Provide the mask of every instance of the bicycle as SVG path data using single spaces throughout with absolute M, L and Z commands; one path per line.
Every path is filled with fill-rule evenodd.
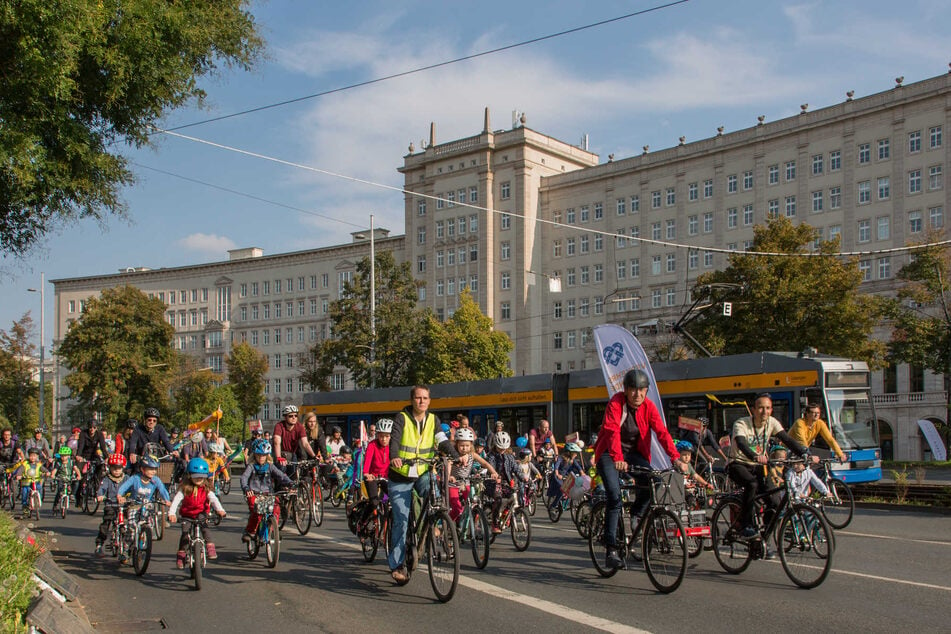
M 62 479 L 56 479 L 56 491 L 54 495 L 54 500 L 52 510 L 54 517 L 58 511 L 61 517 L 65 520 L 70 503 L 70 491 L 75 480 L 71 479 L 66 480 Z
M 265 557 L 269 568 L 275 568 L 279 560 L 280 544 L 280 530 L 278 526 L 278 521 L 274 514 L 275 508 L 278 504 L 277 496 L 263 493 L 255 496 L 255 511 L 259 517 L 259 521 L 253 537 L 247 544 L 247 549 L 249 560 L 254 560 L 263 546 L 265 553 Z
M 490 534 L 489 543 L 494 543 L 497 535 L 510 528 L 512 541 L 517 552 L 524 552 L 529 547 L 531 540 L 531 524 L 530 519 L 522 503 L 524 496 L 518 484 L 512 483 L 497 483 L 498 493 L 502 499 L 499 518 L 493 518 L 493 527 L 497 525 L 501 530 L 497 534 L 494 529 Z
M 552 523 L 557 523 L 565 511 L 568 511 L 573 522 L 576 522 L 577 505 L 571 501 L 568 495 L 559 489 L 559 494 L 555 496 L 548 496 L 546 503 L 546 507 L 549 518 Z
M 678 475 L 673 469 L 657 470 L 644 467 L 631 466 L 626 475 L 638 474 L 651 476 L 649 507 L 634 526 L 633 503 L 622 503 L 622 511 L 618 519 L 616 542 L 618 553 L 627 568 L 626 561 L 630 557 L 642 563 L 650 581 L 660 593 L 671 593 L 680 586 L 685 576 L 687 561 L 685 530 L 678 515 L 672 511 L 671 480 Z M 611 577 L 620 569 L 604 567 L 604 530 L 607 502 L 603 501 L 594 505 L 591 511 L 588 542 L 589 554 L 596 570 L 603 577 Z M 621 482 L 622 492 L 636 489 L 639 485 L 630 480 Z M 629 519 L 632 531 L 627 536 L 624 519 L 625 514 Z M 636 552 L 639 547 L 640 553 L 639 558 Z
M 14 510 L 16 502 L 16 492 L 13 484 L 12 475 L 15 465 L 6 468 L 4 473 L 0 473 L 0 509 L 8 505 L 11 512 Z
M 195 590 L 201 590 L 203 580 L 203 569 L 207 564 L 207 548 L 203 530 L 207 528 L 207 515 L 203 514 L 193 519 L 181 518 L 182 522 L 188 525 L 186 551 L 186 566 L 190 571 L 190 576 L 194 580 Z
M 102 467 L 104 462 L 98 457 L 93 460 L 86 461 L 80 483 L 77 504 L 89 515 L 95 515 L 99 507 L 99 502 L 97 498 L 97 494 L 102 478 Z
M 114 557 L 121 555 L 126 557 L 126 548 L 127 542 L 125 534 L 127 530 L 125 515 L 125 509 L 123 505 L 119 505 L 116 511 L 116 515 L 110 527 L 110 539 L 109 543 L 104 545 L 104 549 L 109 549 Z
M 309 531 L 312 521 L 312 515 L 309 501 L 311 497 L 307 483 L 301 476 L 302 470 L 297 467 L 302 463 L 294 462 L 288 462 L 288 468 L 294 467 L 293 471 L 295 475 L 291 487 L 281 493 L 282 507 L 284 511 L 280 516 L 279 528 L 283 529 L 289 515 L 293 516 L 295 525 L 300 535 L 306 535 Z
M 151 558 L 152 546 L 152 519 L 156 514 L 156 504 L 150 501 L 137 505 L 131 505 L 126 509 L 125 520 L 126 528 L 124 535 L 128 554 L 132 561 L 132 565 L 136 575 L 141 577 L 146 571 Z
M 388 544 L 389 524 L 391 509 L 388 495 L 382 492 L 378 507 L 370 511 L 366 521 L 361 525 L 359 518 L 363 516 L 369 504 L 369 500 L 362 501 L 353 507 L 353 513 L 355 524 L 355 530 L 361 545 L 361 549 L 364 559 L 368 563 L 373 563 L 379 547 L 382 542 L 387 549 Z M 387 480 L 383 478 L 377 478 L 381 492 L 385 489 Z
M 445 603 L 452 599 L 458 583 L 460 562 L 457 556 L 458 550 L 456 527 L 449 514 L 444 501 L 448 499 L 448 458 L 438 458 L 405 460 L 403 464 L 430 465 L 432 473 L 429 482 L 429 490 L 423 499 L 418 514 L 410 509 L 406 538 L 406 574 L 410 576 L 417 566 L 421 549 L 427 561 L 431 586 L 438 600 Z M 442 491 L 439 485 L 445 485 L 446 490 Z
M 766 541 L 774 535 L 783 569 L 792 582 L 803 588 L 815 588 L 823 582 L 831 569 L 834 550 L 832 531 L 820 510 L 810 504 L 797 501 L 787 479 L 782 486 L 770 487 L 755 496 L 754 501 L 762 509 L 770 495 L 782 492 L 781 503 L 767 523 L 762 512 L 754 512 L 755 537 L 742 538 L 741 512 L 742 502 L 736 494 L 723 495 L 712 514 L 711 529 L 715 557 L 722 568 L 730 574 L 739 574 L 746 570 L 754 559 L 761 559 L 766 557 Z M 779 461 L 769 461 L 768 465 L 783 467 L 802 462 L 800 459 Z
M 491 539 L 490 526 L 481 502 L 483 486 L 483 478 L 476 475 L 471 475 L 469 481 L 469 491 L 464 500 L 463 509 L 457 524 L 460 542 L 463 545 L 470 541 L 474 562 L 478 569 L 484 569 L 488 562 Z
M 299 462 L 299 468 L 306 472 L 306 478 L 308 486 L 307 495 L 307 499 L 309 503 L 309 511 L 313 524 L 318 527 L 322 525 L 324 516 L 323 499 L 323 492 L 318 471 L 320 463 L 318 459 Z
M 834 476 L 831 469 L 832 459 L 825 459 L 820 461 L 822 471 L 820 477 L 829 489 L 830 495 L 821 501 L 819 508 L 830 526 L 835 529 L 843 529 L 851 523 L 854 512 L 854 499 L 851 490 L 843 480 Z
M 28 498 L 28 504 L 22 509 L 26 512 L 25 516 L 39 522 L 40 516 L 40 510 L 42 506 L 42 498 L 39 487 L 37 485 L 37 480 L 32 480 L 29 485 L 30 491 Z

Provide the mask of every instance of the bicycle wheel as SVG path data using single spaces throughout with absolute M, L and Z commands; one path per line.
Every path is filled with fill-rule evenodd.
M 618 569 L 605 567 L 604 523 L 606 512 L 606 505 L 603 501 L 592 507 L 589 520 L 590 526 L 588 541 L 588 548 L 591 561 L 599 575 L 606 578 L 614 576 Z M 625 543 L 626 538 L 622 520 L 617 528 L 616 543 Z
M 152 537 L 151 532 L 148 526 L 143 524 L 140 528 L 138 536 L 132 554 L 132 563 L 136 576 L 142 576 L 146 571 L 150 560 L 152 548 Z
M 38 491 L 35 490 L 31 492 L 29 500 L 29 516 L 36 521 L 39 521 L 40 517 L 40 509 L 42 502 Z
M 537 508 L 537 502 L 536 497 L 534 493 L 528 490 L 525 495 L 525 507 L 527 512 L 530 516 L 534 516 L 536 512 Z
M 362 551 L 364 559 L 367 563 L 373 562 L 377 553 L 379 544 L 379 535 L 380 531 L 378 514 L 373 513 L 359 536 Z
M 339 508 L 343 500 L 342 499 L 341 494 L 339 490 L 339 487 L 336 483 L 331 486 L 330 493 L 331 504 L 335 508 Z
M 222 481 L 221 487 L 221 491 L 222 495 L 228 495 L 231 490 L 231 478 Z
M 438 600 L 444 603 L 449 601 L 453 597 L 458 582 L 460 563 L 458 556 L 457 534 L 454 523 L 446 512 L 440 510 L 428 518 L 429 525 L 426 531 L 426 554 L 431 585 Z
M 663 508 L 651 510 L 645 521 L 642 539 L 642 550 L 645 569 L 650 580 L 657 590 L 662 593 L 671 593 L 681 585 L 686 572 L 687 558 L 685 532 L 679 518 L 672 512 Z
M 199 541 L 195 541 L 192 546 L 191 555 L 191 571 L 196 590 L 200 590 L 202 586 L 203 576 L 202 572 L 203 560 L 203 544 Z
M 69 495 L 67 494 L 61 496 L 60 501 L 60 506 L 61 516 L 64 520 L 67 515 Z
M 589 532 L 589 525 L 591 510 L 591 500 L 584 500 L 579 506 L 575 518 L 575 525 L 581 538 L 587 539 Z
M 467 538 L 471 538 L 471 546 L 475 565 L 479 569 L 484 569 L 488 562 L 490 546 L 490 528 L 484 512 L 481 507 L 475 506 L 471 508 L 467 531 Z
M 247 552 L 249 559 L 253 561 L 258 555 L 261 542 L 260 541 L 261 537 L 260 532 L 255 533 L 246 544 Z
M 310 510 L 313 522 L 315 526 L 319 527 L 322 525 L 324 517 L 324 506 L 322 490 L 319 482 L 315 482 L 313 486 L 310 490 L 311 498 L 311 506 Z
M 746 542 L 738 541 L 738 536 L 741 529 L 740 514 L 741 504 L 738 499 L 728 498 L 719 503 L 714 511 L 711 523 L 711 537 L 713 544 L 714 555 L 722 568 L 727 572 L 733 574 L 738 574 L 746 570 L 752 561 L 752 552 Z
M 560 498 L 553 497 L 549 497 L 546 505 L 549 518 L 552 523 L 556 523 L 560 520 L 563 510 Z
M 279 559 L 281 538 L 280 532 L 276 518 L 271 518 L 268 528 L 268 537 L 264 544 L 265 550 L 265 554 L 268 567 L 272 568 L 276 567 Z
M 838 478 L 830 478 L 828 484 L 832 500 L 823 500 L 821 504 L 822 512 L 830 526 L 835 529 L 842 529 L 848 526 L 853 518 L 854 508 L 854 499 L 851 491 L 845 482 Z
M 295 505 L 291 501 L 289 497 L 283 497 L 280 502 L 281 510 L 279 518 L 278 529 L 282 530 L 286 523 L 288 514 L 293 513 Z
M 525 509 L 521 507 L 513 510 L 510 521 L 511 523 L 511 534 L 513 543 L 516 551 L 523 552 L 529 547 L 531 539 L 531 525 L 529 517 Z
M 164 537 L 166 521 L 166 514 L 164 509 L 158 509 L 154 517 L 154 537 L 156 541 L 161 541 Z
M 577 524 L 577 517 L 578 509 L 581 503 L 580 502 L 576 502 L 572 500 L 569 504 L 569 515 L 573 523 Z
M 294 502 L 294 521 L 300 535 L 306 535 L 309 531 L 312 521 L 309 502 L 311 498 L 308 485 L 302 480 L 298 485 Z
M 794 504 L 787 512 L 779 528 L 780 541 L 779 554 L 783 568 L 787 575 L 797 586 L 808 589 L 819 585 L 825 580 L 831 568 L 833 551 L 831 544 L 831 529 L 821 513 L 811 506 L 803 504 Z
M 98 509 L 99 503 L 96 499 L 95 490 L 92 489 L 93 485 L 91 480 L 87 480 L 84 485 L 82 495 L 82 507 L 88 515 L 94 515 Z

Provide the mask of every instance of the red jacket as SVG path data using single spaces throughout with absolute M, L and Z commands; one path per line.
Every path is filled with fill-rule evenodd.
M 389 444 L 381 448 L 377 441 L 374 441 L 367 446 L 364 457 L 363 471 L 363 475 L 372 474 L 378 477 L 384 478 L 388 477 L 389 461 Z
M 202 514 L 208 514 L 210 511 L 210 504 L 208 500 L 208 492 L 206 488 L 202 487 L 196 487 L 193 495 L 184 495 L 183 500 L 179 509 L 179 516 L 186 518 L 193 519 Z
M 638 427 L 639 435 L 636 446 L 637 452 L 650 462 L 651 456 L 651 430 L 655 431 L 659 441 L 673 461 L 680 457 L 672 439 L 656 407 L 651 400 L 646 399 L 633 414 Z M 614 462 L 624 461 L 620 435 L 621 425 L 627 409 L 625 392 L 621 391 L 614 395 L 608 403 L 595 448 L 595 459 L 598 460 L 604 452 L 608 452 Z

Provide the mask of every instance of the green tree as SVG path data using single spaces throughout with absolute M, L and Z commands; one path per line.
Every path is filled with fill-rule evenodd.
M 183 3 L 160 0 L 62 0 L 55 2 L 36 0 L 0 0 L 0 160 L 0 253 L 22 255 L 46 233 L 60 224 L 82 218 L 104 219 L 108 214 L 125 214 L 119 191 L 134 180 L 126 159 L 118 152 L 122 145 L 148 145 L 153 128 L 170 111 L 194 99 L 200 103 L 206 95 L 198 80 L 225 67 L 249 68 L 264 47 L 245 0 L 192 0 Z
M 755 226 L 752 252 L 791 254 L 772 256 L 738 253 L 730 254 L 728 268 L 699 276 L 693 291 L 695 297 L 709 300 L 718 309 L 723 301 L 732 302 L 732 316 L 724 316 L 721 310 L 709 310 L 689 326 L 690 332 L 714 354 L 731 354 L 768 350 L 800 351 L 812 346 L 822 352 L 867 361 L 876 367 L 884 363 L 885 343 L 872 339 L 871 333 L 884 314 L 886 304 L 880 297 L 859 292 L 861 277 L 856 258 L 839 258 L 839 239 L 819 242 L 818 248 L 812 248 L 819 236 L 816 229 L 804 223 L 796 225 L 782 215 L 763 226 Z M 734 289 L 724 295 L 721 284 L 732 285 Z
M 71 324 L 57 352 L 70 372 L 64 381 L 81 412 L 99 412 L 109 421 L 124 420 L 130 416 L 141 417 L 143 408 L 154 405 L 168 412 L 167 398 L 170 379 L 175 374 L 176 354 L 171 346 L 174 328 L 165 321 L 165 303 L 158 299 L 151 299 L 135 287 L 126 286 L 103 290 L 100 297 L 89 299 L 79 319 Z
M 255 415 L 263 404 L 265 400 L 263 388 L 265 376 L 268 370 L 268 361 L 266 356 L 259 352 L 246 342 L 242 342 L 234 345 L 227 359 L 228 375 L 228 380 L 242 417 L 241 423 Z
M 21 433 L 34 426 L 38 420 L 38 384 L 32 380 L 34 354 L 37 348 L 32 342 L 35 336 L 35 326 L 29 311 L 18 320 L 13 323 L 9 331 L 0 330 L 0 413 L 13 422 L 17 431 Z
M 503 332 L 494 330 L 492 319 L 484 315 L 467 290 L 460 295 L 460 304 L 452 318 L 443 324 L 431 316 L 427 325 L 427 352 L 421 361 L 419 383 L 441 383 L 487 379 L 513 375 L 508 365 L 509 354 L 513 348 L 512 340 Z
M 182 428 L 206 417 L 216 409 L 218 404 L 214 402 L 213 396 L 222 377 L 206 368 L 199 368 L 199 359 L 186 355 L 179 355 L 175 376 L 171 380 L 171 395 L 173 403 L 173 410 L 168 418 L 174 426 Z

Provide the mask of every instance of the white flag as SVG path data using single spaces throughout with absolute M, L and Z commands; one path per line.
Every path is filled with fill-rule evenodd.
M 600 361 L 609 398 L 623 389 L 623 377 L 630 369 L 641 369 L 648 375 L 650 382 L 648 397 L 658 409 L 661 419 L 666 427 L 663 407 L 655 378 L 645 351 L 634 335 L 623 327 L 612 324 L 598 325 L 593 329 L 596 347 L 599 352 Z M 656 433 L 651 431 L 651 465 L 656 469 L 670 468 L 671 462 L 665 450 L 658 441 Z

